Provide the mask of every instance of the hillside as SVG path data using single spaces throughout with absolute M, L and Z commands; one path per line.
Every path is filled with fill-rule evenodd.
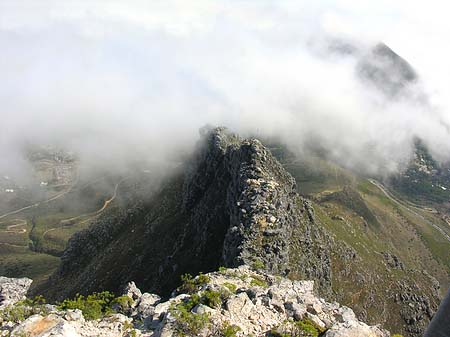
M 267 142 L 282 164 L 295 178 L 299 183 L 299 192 L 311 199 L 319 222 L 331 233 L 354 249 L 358 258 L 343 266 L 339 256 L 335 256 L 332 263 L 333 277 L 333 288 L 341 302 L 352 306 L 361 317 L 367 317 L 370 322 L 374 312 L 382 312 L 387 325 L 394 326 L 409 322 L 414 322 L 419 325 L 427 324 L 422 320 L 430 314 L 426 308 L 436 298 L 444 295 L 449 283 L 450 257 L 450 246 L 448 238 L 448 226 L 445 220 L 445 214 L 431 210 L 427 205 L 422 206 L 414 204 L 376 180 L 358 175 L 318 156 L 299 158 L 287 150 L 279 151 L 285 147 L 277 143 Z M 419 288 L 430 291 L 423 297 L 411 298 L 410 294 Z M 404 321 L 397 321 L 387 313 L 399 310 Z M 399 304 L 403 305 L 412 302 L 410 307 L 416 310 L 399 309 Z M 416 281 L 408 285 L 403 281 L 409 277 Z M 408 332 L 419 331 L 416 327 L 407 327 Z M 386 298 L 392 298 L 394 303 L 390 303 Z

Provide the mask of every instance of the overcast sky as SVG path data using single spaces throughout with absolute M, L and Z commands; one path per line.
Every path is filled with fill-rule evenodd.
M 53 143 L 71 147 L 86 158 L 111 157 L 126 161 L 130 155 L 163 157 L 178 149 L 192 146 L 198 136 L 197 129 L 205 124 L 224 125 L 238 131 L 280 135 L 295 150 L 301 152 L 306 143 L 316 142 L 329 149 L 332 158 L 374 172 L 397 170 L 411 155 L 411 144 L 416 135 L 424 140 L 442 161 L 450 159 L 450 85 L 450 50 L 448 42 L 450 26 L 444 1 L 327 0 L 317 1 L 203 1 L 91 1 L 0 0 L 0 71 L 2 78 L 0 85 L 0 169 L 17 165 L 22 142 Z M 321 47 L 328 37 L 349 41 L 365 49 L 382 40 L 415 68 L 421 80 L 421 87 L 431 103 L 425 107 L 409 102 L 386 102 L 355 79 L 355 59 L 322 54 Z

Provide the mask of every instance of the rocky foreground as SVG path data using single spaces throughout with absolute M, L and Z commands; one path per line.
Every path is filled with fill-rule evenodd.
M 23 302 L 17 302 L 27 292 L 30 282 L 25 279 L 4 279 L 0 285 L 2 298 L 7 300 L 1 303 L 1 336 L 32 337 L 62 336 L 66 337 L 91 336 L 243 336 L 267 336 L 286 337 L 290 336 L 361 337 L 388 337 L 390 333 L 375 326 L 369 326 L 358 320 L 352 310 L 335 302 L 330 303 L 314 294 L 314 281 L 296 281 L 255 271 L 246 266 L 233 269 L 220 269 L 217 273 L 201 274 L 195 278 L 185 277 L 183 285 L 178 288 L 167 301 L 163 301 L 159 296 L 142 292 L 132 283 L 128 283 L 120 304 L 116 303 L 113 311 L 98 319 L 88 320 L 80 309 L 62 310 L 60 306 L 45 304 L 30 312 L 32 316 L 14 321 L 8 320 L 8 309 L 24 306 Z

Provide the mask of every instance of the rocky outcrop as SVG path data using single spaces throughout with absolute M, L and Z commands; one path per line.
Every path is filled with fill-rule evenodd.
M 9 278 L 0 276 L 0 309 L 13 304 L 26 298 L 26 295 L 31 285 L 32 280 L 27 278 Z
M 55 309 L 45 315 L 40 314 L 34 315 L 4 331 L 11 331 L 10 337 L 26 335 L 30 337 L 58 336 L 64 337 L 113 336 L 205 336 L 278 336 L 282 334 L 304 336 L 310 336 L 341 337 L 388 337 L 390 333 L 375 326 L 370 326 L 358 320 L 352 310 L 335 302 L 329 303 L 315 294 L 313 281 L 292 281 L 288 279 L 250 270 L 247 265 L 234 269 L 221 269 L 220 271 L 197 277 L 192 282 L 196 287 L 186 294 L 175 291 L 170 299 L 163 301 L 156 295 L 141 292 L 131 283 L 123 293 L 133 299 L 128 311 L 120 314 L 114 314 L 97 320 L 87 321 L 80 310 L 59 311 Z

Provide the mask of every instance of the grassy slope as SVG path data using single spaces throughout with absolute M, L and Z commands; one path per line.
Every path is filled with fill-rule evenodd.
M 284 163 L 284 167 L 297 179 L 299 192 L 313 199 L 317 220 L 339 240 L 356 250 L 357 258 L 353 260 L 344 260 L 340 251 L 333 252 L 332 262 L 333 274 L 333 287 L 336 292 L 338 301 L 351 306 L 362 316 L 372 323 L 379 323 L 381 318 L 393 332 L 403 332 L 401 326 L 403 322 L 398 318 L 387 313 L 400 311 L 400 306 L 391 300 L 400 290 L 397 285 L 405 279 L 412 279 L 418 287 L 431 297 L 430 286 L 431 280 L 423 271 L 427 272 L 441 283 L 442 296 L 449 286 L 450 258 L 450 243 L 441 233 L 431 226 L 427 221 L 437 224 L 442 228 L 448 227 L 439 215 L 417 209 L 412 212 L 409 208 L 395 202 L 390 199 L 376 186 L 369 181 L 331 163 L 320 159 L 312 159 L 299 163 L 284 153 L 279 157 Z M 386 252 L 396 255 L 404 265 L 404 270 L 392 268 L 388 266 L 381 252 Z M 356 202 L 346 202 L 338 197 L 346 185 L 362 198 Z M 373 226 L 372 214 L 376 217 L 377 225 Z

